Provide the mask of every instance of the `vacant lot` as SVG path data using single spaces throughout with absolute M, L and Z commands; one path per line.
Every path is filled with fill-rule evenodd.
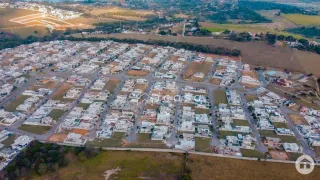
M 281 16 L 294 23 L 298 25 L 313 26 L 320 26 L 320 16 L 313 16 L 298 14 L 282 14 Z
M 50 112 L 49 116 L 55 120 L 57 120 L 55 121 L 59 120 L 59 118 L 63 116 L 65 112 L 65 111 L 58 109 L 54 109 Z
M 135 142 L 131 142 L 127 144 L 126 143 L 126 147 L 139 148 L 169 148 L 162 142 L 164 141 L 159 141 L 151 140 L 151 134 L 145 133 L 141 133 L 137 134 L 137 141 Z
M 74 179 L 83 180 L 92 179 L 101 180 L 105 179 L 104 175 L 107 170 L 115 169 L 119 167 L 121 170 L 116 174 L 111 175 L 110 179 L 160 179 L 173 180 L 180 179 L 183 171 L 184 159 L 182 154 L 170 153 L 136 152 L 122 151 L 104 151 L 97 156 L 82 162 L 78 161 L 76 157 L 70 157 L 69 164 L 68 166 L 60 169 L 56 172 L 48 174 L 44 176 L 39 176 L 33 173 L 23 179 L 43 180 L 44 179 L 56 179 L 65 180 Z M 195 155 L 188 155 L 186 163 L 188 169 L 190 170 L 191 178 L 195 180 L 224 179 L 238 179 L 242 180 L 253 179 L 287 179 L 294 180 L 317 179 L 320 175 L 320 168 L 316 166 L 312 173 L 308 175 L 301 175 L 296 170 L 294 164 L 279 163 L 275 163 L 260 161 L 252 161 L 215 157 Z
M 0 30 L 1 28 L 16 27 L 20 27 L 21 25 L 17 23 L 11 22 L 9 20 L 14 18 L 27 15 L 33 14 L 37 13 L 35 11 L 19 9 L 11 8 L 0 8 Z
M 45 133 L 51 129 L 51 127 L 47 126 L 42 126 L 28 125 L 22 124 L 19 128 L 19 129 L 24 131 L 29 132 L 40 135 Z
M 62 85 L 55 93 L 52 97 L 53 100 L 61 100 L 65 99 L 62 97 L 70 90 L 72 86 L 70 84 L 66 83 Z
M 246 149 L 241 149 L 242 156 L 245 157 L 261 158 L 265 157 L 264 156 L 264 154 L 256 150 Z
M 196 62 L 192 62 L 187 68 L 184 73 L 183 76 L 183 78 L 187 80 L 200 81 L 204 81 L 209 71 L 211 66 L 212 66 L 212 63 L 208 62 L 201 62 L 203 63 Z M 202 78 L 198 77 L 194 77 L 195 72 L 196 73 L 203 73 L 204 77 Z
M 200 180 L 217 179 L 238 179 L 242 180 L 253 179 L 264 179 L 268 180 L 275 179 L 300 179 L 317 179 L 320 173 L 320 169 L 318 166 L 311 174 L 306 176 L 298 173 L 295 168 L 294 164 L 274 163 L 254 161 L 240 160 L 223 158 L 202 156 L 194 155 L 189 155 L 187 165 L 189 169 L 190 167 L 192 179 Z
M 237 136 L 238 134 L 247 135 L 247 133 L 236 132 L 230 131 L 224 131 L 220 130 L 218 131 L 219 139 L 225 139 L 227 135 L 228 136 Z
M 293 114 L 289 114 L 290 119 L 292 120 L 295 125 L 308 125 L 308 124 L 304 117 L 303 117 L 299 115 Z
M 28 98 L 31 96 L 19 95 L 21 96 L 19 96 L 15 99 L 6 105 L 4 109 L 7 111 L 12 112 L 16 111 L 16 108 L 21 104 Z
M 118 79 L 110 79 L 106 84 L 104 88 L 104 89 L 110 91 L 108 92 L 113 93 L 114 91 L 117 87 L 120 82 L 120 80 Z
M 293 143 L 298 143 L 298 142 L 295 136 L 291 136 L 277 135 L 274 131 L 268 130 L 260 130 L 259 132 L 262 138 L 263 137 L 275 137 L 280 138 L 282 142 Z
M 99 147 L 122 147 L 124 143 L 125 133 L 115 132 L 111 138 L 109 139 L 96 139 L 93 141 L 87 142 L 88 146 Z
M 225 91 L 223 90 L 215 90 L 213 91 L 214 99 L 214 105 L 217 105 L 221 103 L 226 104 L 227 104 L 227 100 Z
M 212 153 L 210 152 L 212 152 L 211 139 L 212 138 L 208 138 L 196 137 L 195 140 L 195 151 L 204 152 Z
M 316 68 L 320 66 L 320 61 L 317 60 L 320 59 L 320 55 L 312 53 L 301 51 L 295 50 L 285 47 L 274 47 L 267 44 L 263 42 L 238 42 L 226 40 L 209 38 L 205 37 L 179 37 L 178 41 L 196 44 L 209 45 L 218 46 L 227 48 L 231 49 L 235 48 L 241 50 L 242 55 L 242 60 L 246 63 L 259 66 L 280 68 L 284 69 L 288 69 L 300 72 L 305 72 L 312 73 L 316 76 L 320 76 L 320 71 Z M 139 40 L 163 40 L 173 42 L 177 41 L 177 37 L 149 35 L 135 34 L 134 37 Z M 94 37 L 115 37 L 121 39 L 128 39 L 132 38 L 132 35 L 126 34 L 115 34 L 109 35 L 103 34 L 99 34 Z M 82 37 L 78 35 L 74 35 L 77 37 Z
M 90 179 L 99 180 L 105 180 L 104 174 L 105 175 L 107 170 L 115 169 L 119 167 L 120 171 L 111 175 L 109 179 L 157 179 L 174 180 L 179 179 L 183 171 L 183 159 L 182 154 L 166 153 L 139 152 L 119 151 L 106 151 L 101 153 L 97 156 L 82 162 L 77 159 L 77 157 L 72 157 L 69 161 L 69 166 L 59 169 L 57 172 L 48 174 L 44 176 L 39 176 L 35 174 L 31 174 L 29 179 L 50 179 L 71 180 L 69 179 L 86 180 Z

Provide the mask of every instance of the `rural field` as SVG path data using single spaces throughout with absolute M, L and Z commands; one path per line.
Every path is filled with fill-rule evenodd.
M 43 176 L 39 176 L 35 173 L 32 173 L 28 176 L 22 179 L 38 180 L 47 179 L 58 179 L 63 180 L 76 179 L 80 180 L 91 179 L 150 179 L 181 179 L 184 170 L 184 166 L 189 170 L 192 179 L 202 180 L 215 179 L 288 179 L 293 180 L 297 179 L 301 180 L 306 179 L 317 179 L 320 175 L 320 168 L 316 167 L 310 175 L 300 175 L 295 169 L 294 164 L 275 163 L 271 162 L 242 160 L 215 157 L 195 155 L 188 155 L 186 158 L 186 163 L 184 164 L 184 157 L 182 154 L 170 153 L 138 152 L 122 151 L 104 151 L 97 156 L 84 161 L 80 161 L 72 154 L 68 155 L 69 165 L 58 170 L 58 171 Z
M 209 38 L 205 37 L 178 37 L 178 42 L 185 42 L 195 44 L 218 46 L 227 48 L 232 49 L 239 49 L 242 54 L 241 56 L 244 63 L 258 66 L 279 68 L 283 69 L 287 69 L 299 72 L 313 73 L 316 76 L 320 76 L 320 72 L 317 67 L 320 67 L 320 55 L 313 53 L 296 50 L 291 49 L 287 47 L 274 47 L 267 44 L 263 42 L 239 42 L 227 40 Z M 177 37 L 171 36 L 164 36 L 135 34 L 135 39 L 144 41 L 151 40 L 160 40 L 173 42 L 177 42 Z M 133 34 L 98 34 L 93 37 L 105 38 L 112 37 L 122 39 L 131 39 Z M 73 36 L 76 37 L 81 38 L 81 35 L 78 34 Z
M 226 29 L 231 30 L 235 30 L 241 32 L 254 32 L 259 33 L 257 32 L 268 33 L 266 32 L 275 33 L 281 35 L 289 36 L 290 35 L 298 39 L 304 38 L 302 36 L 290 33 L 283 31 L 287 28 L 292 27 L 296 27 L 296 26 L 289 23 L 280 22 L 268 23 L 248 24 L 219 24 L 207 22 L 203 22 L 201 23 L 200 23 L 202 28 L 207 29 L 212 32 L 220 32 L 226 30 Z
M 282 14 L 281 16 L 294 23 L 298 25 L 311 26 L 320 26 L 320 16 L 314 16 L 298 14 Z

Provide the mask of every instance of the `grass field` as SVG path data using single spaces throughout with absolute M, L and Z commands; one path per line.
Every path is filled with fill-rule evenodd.
M 28 125 L 22 124 L 19 128 L 19 129 L 24 131 L 29 132 L 40 135 L 45 133 L 51 129 L 51 127 L 47 126 L 42 126 Z
M 311 26 L 320 26 L 320 16 L 313 16 L 298 14 L 282 14 L 281 16 L 298 25 Z
M 51 179 L 69 180 L 73 179 L 82 180 L 86 180 L 90 179 L 95 180 L 102 180 L 106 179 L 104 175 L 106 171 L 118 168 L 120 168 L 119 172 L 111 175 L 109 179 L 126 179 L 130 180 L 137 179 L 157 179 L 174 180 L 179 179 L 183 171 L 183 159 L 182 154 L 166 153 L 162 153 L 142 152 L 144 153 L 125 151 L 104 151 L 98 155 L 83 162 L 79 161 L 74 155 L 69 156 L 69 166 L 60 169 L 56 172 L 48 174 L 44 176 L 39 176 L 34 172 L 24 179 L 32 179 L 36 180 Z
M 206 152 L 210 153 L 212 152 L 211 139 L 212 138 L 205 138 L 199 137 L 195 137 L 195 151 L 202 152 Z
M 303 36 L 290 33 L 284 31 L 284 30 L 286 27 L 285 25 L 281 26 L 274 25 L 270 24 L 219 24 L 203 22 L 204 23 L 200 23 L 202 28 L 206 29 L 212 32 L 222 32 L 226 30 L 234 30 L 238 32 L 261 32 L 265 33 L 269 32 L 271 33 L 275 33 L 279 35 L 283 35 L 288 36 L 290 35 L 298 39 L 304 38 L 303 37 Z
M 49 173 L 43 176 L 39 176 L 34 172 L 29 174 L 24 180 L 31 179 L 35 180 L 52 179 L 68 180 L 70 179 L 85 180 L 90 179 L 101 180 L 105 179 L 104 175 L 107 170 L 112 170 L 119 167 L 120 171 L 116 174 L 111 175 L 109 179 L 161 179 L 172 180 L 181 179 L 181 175 L 183 171 L 184 160 L 182 154 L 168 153 L 140 152 L 120 151 L 104 151 L 97 156 L 81 162 L 74 156 L 68 156 L 69 162 L 69 166 L 61 168 L 55 172 Z M 277 179 L 303 180 L 312 179 L 317 179 L 320 175 L 320 169 L 317 165 L 313 172 L 308 175 L 299 174 L 296 170 L 294 164 L 259 161 L 251 161 L 217 157 L 194 155 L 188 155 L 186 163 L 191 175 L 191 178 L 195 180 L 224 179 L 238 179 L 242 180 L 251 179 L 264 179 L 268 180 Z
M 53 109 L 50 113 L 49 116 L 55 120 L 57 120 L 55 121 L 59 120 L 60 117 L 64 115 L 65 111 L 57 109 Z
M 224 90 L 215 90 L 213 91 L 214 97 L 214 105 L 217 105 L 221 103 L 226 104 L 227 104 L 227 100 L 226 95 Z
M 31 96 L 19 95 L 21 96 L 19 96 L 15 99 L 6 105 L 4 108 L 6 111 L 12 112 L 16 111 L 16 108 L 21 104 L 28 98 Z

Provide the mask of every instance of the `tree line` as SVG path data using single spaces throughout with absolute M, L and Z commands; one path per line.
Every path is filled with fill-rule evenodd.
M 44 175 L 44 174 L 57 171 L 60 167 L 64 167 L 68 165 L 69 161 L 66 154 L 70 154 L 76 157 L 80 161 L 84 161 L 87 159 L 94 157 L 99 154 L 101 150 L 96 148 L 82 147 L 71 147 L 48 143 L 41 143 L 37 141 L 33 141 L 26 149 L 20 152 L 13 161 L 11 161 L 9 165 L 2 171 L 0 175 L 0 179 L 6 179 L 13 180 L 26 175 L 31 172 L 35 172 L 39 175 Z

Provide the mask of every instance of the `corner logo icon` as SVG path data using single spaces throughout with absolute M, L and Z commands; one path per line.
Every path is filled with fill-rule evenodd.
M 295 165 L 296 169 L 300 174 L 304 174 L 305 175 L 310 174 L 313 170 L 315 165 L 314 161 L 310 156 L 306 155 L 303 155 L 301 156 L 296 160 Z

